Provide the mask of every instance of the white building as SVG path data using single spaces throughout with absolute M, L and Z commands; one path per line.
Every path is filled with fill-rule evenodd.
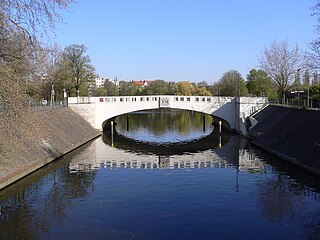
M 95 78 L 95 84 L 97 88 L 103 87 L 106 80 L 105 78 L 97 77 L 99 78 Z
M 119 87 L 119 80 L 118 82 L 117 78 L 113 79 L 109 79 L 100 77 L 96 78 L 95 79 L 95 84 L 97 88 L 103 87 L 106 81 L 112 82 L 114 84 L 118 87 Z

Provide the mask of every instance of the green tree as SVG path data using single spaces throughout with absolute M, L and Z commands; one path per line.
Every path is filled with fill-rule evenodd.
M 273 99 L 277 98 L 277 94 L 276 89 L 271 79 L 271 78 L 268 77 L 267 73 L 262 70 L 258 70 L 252 69 L 247 76 L 247 81 L 246 86 L 248 90 L 248 93 L 258 97 L 263 96 Z
M 315 107 L 320 107 L 320 85 L 315 85 L 310 88 L 310 100 L 312 101 L 312 105 Z
M 183 81 L 176 83 L 176 92 L 177 90 L 176 94 L 179 95 L 190 96 L 194 94 L 195 92 L 195 88 L 190 82 L 186 81 Z
M 107 92 L 105 88 L 101 87 L 100 88 L 96 88 L 94 91 L 94 95 L 97 96 L 107 96 Z
M 213 83 L 215 84 L 209 85 L 208 84 L 207 89 L 211 94 L 213 96 L 219 96 L 220 94 L 220 90 L 219 83 L 217 82 Z
M 85 45 L 72 44 L 72 45 L 67 46 L 64 51 L 64 57 L 68 64 L 68 67 L 71 73 L 72 79 L 72 81 L 76 90 L 76 95 L 79 96 L 80 91 L 79 93 L 80 86 L 82 82 L 88 82 L 95 77 L 95 71 L 94 67 L 90 64 L 90 59 L 88 55 L 86 55 L 87 47 L 86 49 Z
M 139 91 L 137 86 L 132 82 L 120 81 L 119 84 L 119 94 L 122 96 L 131 96 L 138 95 Z
M 201 87 L 196 89 L 196 93 L 195 94 L 199 96 L 212 96 L 211 92 L 206 89 L 206 87 Z
M 219 91 L 221 96 L 246 96 L 248 92 L 245 82 L 241 75 L 238 71 L 234 70 L 227 71 L 229 72 L 224 73 L 222 77 L 219 81 Z
M 148 86 L 144 87 L 142 91 L 141 90 L 141 94 L 146 95 L 169 95 L 174 94 L 174 89 L 171 84 L 163 80 L 154 80 L 156 81 L 152 81 Z

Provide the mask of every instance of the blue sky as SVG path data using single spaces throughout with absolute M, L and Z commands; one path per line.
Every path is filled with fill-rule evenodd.
M 88 48 L 88 54 L 99 75 L 103 77 L 112 78 L 116 77 L 120 80 L 145 80 L 163 79 L 167 81 L 184 81 L 197 82 L 206 80 L 209 84 L 219 80 L 224 72 L 231 70 L 238 70 L 245 78 L 250 69 L 258 67 L 258 57 L 264 49 L 274 40 L 287 40 L 291 44 L 298 43 L 301 49 L 306 49 L 309 42 L 318 37 L 314 32 L 315 18 L 310 16 L 310 9 L 317 0 L 173 0 L 79 0 L 70 10 L 61 14 L 64 19 L 63 23 L 59 23 L 53 40 L 63 47 L 72 44 L 85 44 Z

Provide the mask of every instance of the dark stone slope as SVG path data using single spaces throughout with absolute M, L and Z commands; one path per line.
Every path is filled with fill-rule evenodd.
M 250 129 L 250 138 L 252 139 L 253 143 L 278 156 L 302 168 L 320 176 L 320 112 L 301 109 L 295 109 L 278 106 L 269 106 L 253 117 L 258 120 L 258 124 Z
M 23 123 L 19 126 L 12 125 L 11 127 L 5 126 L 1 129 L 0 148 L 0 189 L 14 182 L 58 158 L 100 135 L 100 132 L 94 129 L 82 118 L 77 114 L 67 107 L 60 109 L 43 110 L 29 114 L 30 118 L 27 123 Z

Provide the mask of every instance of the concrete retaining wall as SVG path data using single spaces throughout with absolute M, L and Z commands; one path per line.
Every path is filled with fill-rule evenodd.
M 2 135 L 0 141 L 0 189 L 1 189 L 38 169 L 82 145 L 100 135 L 100 132 L 92 128 L 89 123 L 69 108 L 44 110 L 30 114 L 30 120 L 34 123 L 28 124 L 21 123 L 21 126 L 13 126 L 9 130 L 4 126 L 2 130 Z
M 274 106 L 269 106 L 254 116 L 255 124 L 250 130 L 250 137 L 253 143 L 258 146 L 289 162 L 314 174 L 320 176 L 320 112 L 308 110 L 287 108 L 288 107 Z

